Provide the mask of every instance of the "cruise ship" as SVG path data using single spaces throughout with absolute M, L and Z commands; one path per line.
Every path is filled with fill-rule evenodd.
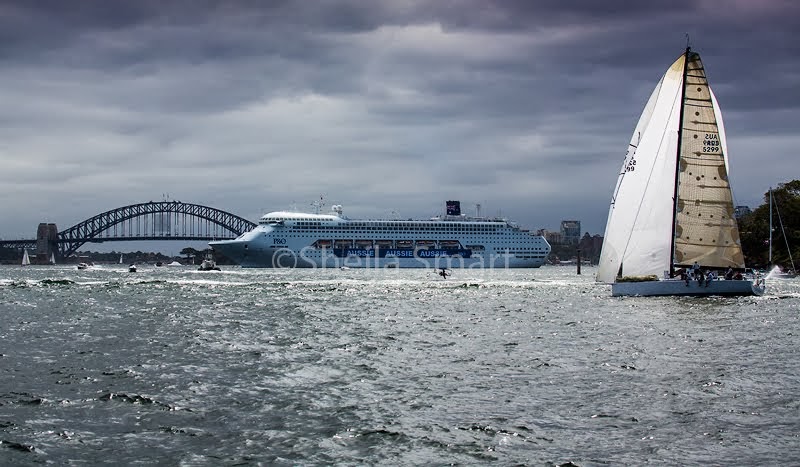
M 341 205 L 334 205 L 328 214 L 277 211 L 265 214 L 254 229 L 232 240 L 214 241 L 208 244 L 215 250 L 243 267 L 252 268 L 438 268 L 536 268 L 544 263 L 550 251 L 550 246 L 543 236 L 534 234 L 503 218 L 470 217 L 462 214 L 459 201 L 447 201 L 446 214 L 426 220 L 374 219 L 350 219 L 345 216 Z

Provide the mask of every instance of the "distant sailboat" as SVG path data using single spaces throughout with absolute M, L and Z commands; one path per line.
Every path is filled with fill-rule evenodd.
M 30 262 L 29 255 L 27 249 L 24 249 L 24 252 L 21 265 L 24 266 L 30 265 L 31 264 Z
M 50 263 L 51 265 L 55 265 L 56 263 L 55 257 L 53 252 L 51 252 Z
M 722 116 L 699 55 L 688 48 L 667 70 L 651 95 L 632 136 L 611 203 L 596 280 L 612 284 L 612 296 L 705 295 L 762 295 L 765 288 L 762 280 L 705 280 L 701 272 L 735 270 L 744 273 L 745 264 L 736 223 L 728 174 L 728 156 Z M 696 280 L 688 277 L 689 268 L 697 270 Z
M 771 279 L 789 279 L 794 278 L 797 276 L 795 267 L 791 253 L 791 249 L 788 242 L 778 207 L 774 200 L 772 188 L 770 186 L 769 195 L 770 204 L 769 209 L 769 221 L 770 225 L 769 240 L 769 264 L 772 269 L 769 273 L 768 277 Z M 773 246 L 773 207 L 775 208 L 781 229 L 781 233 L 784 238 L 791 265 L 791 270 L 787 271 L 782 270 L 780 267 L 773 265 L 772 253 L 773 251 L 772 244 Z
M 121 254 L 120 253 L 119 264 L 123 264 L 123 255 Z

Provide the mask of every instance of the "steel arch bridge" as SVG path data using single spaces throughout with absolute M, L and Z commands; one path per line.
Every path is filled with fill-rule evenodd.
M 234 238 L 254 228 L 257 224 L 228 212 L 205 206 L 177 201 L 169 201 L 134 204 L 114 209 L 96 215 L 58 233 L 57 243 L 61 258 L 73 255 L 85 242 L 98 243 L 109 241 L 162 240 L 214 240 Z

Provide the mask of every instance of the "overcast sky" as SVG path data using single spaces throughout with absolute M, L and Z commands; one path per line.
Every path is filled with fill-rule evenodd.
M 610 197 L 633 129 L 652 88 L 686 46 L 686 33 L 701 56 L 725 117 L 733 189 L 737 204 L 758 206 L 769 186 L 797 178 L 800 111 L 800 2 L 789 0 L 701 0 L 629 1 L 616 0 L 278 1 L 0 1 L 0 238 L 33 238 L 39 222 L 55 222 L 61 231 L 98 213 L 131 204 L 168 198 L 220 208 L 254 221 L 267 210 L 305 209 L 322 195 L 328 205 L 341 204 L 349 217 L 427 217 L 443 212 L 445 199 L 458 199 L 469 214 L 479 202 L 484 214 L 501 214 L 529 228 L 557 230 L 562 219 L 581 219 L 584 232 L 603 235 Z

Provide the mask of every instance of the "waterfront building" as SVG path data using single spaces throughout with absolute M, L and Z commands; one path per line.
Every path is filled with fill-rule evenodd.
M 563 243 L 572 244 L 577 244 L 581 237 L 581 224 L 579 220 L 562 220 L 560 229 Z

